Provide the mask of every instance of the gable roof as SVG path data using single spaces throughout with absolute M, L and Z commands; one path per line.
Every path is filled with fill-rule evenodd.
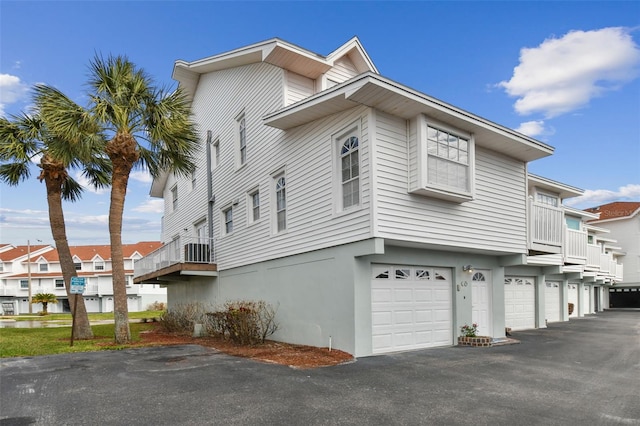
M 7 262 L 14 261 L 22 257 L 27 257 L 30 251 L 31 260 L 34 260 L 35 258 L 40 256 L 43 250 L 49 248 L 52 252 L 54 247 L 47 245 L 31 245 L 29 246 L 25 245 L 23 246 L 16 246 L 4 251 L 0 252 L 0 261 Z
M 585 209 L 585 211 L 595 213 L 600 213 L 600 218 L 590 221 L 593 222 L 600 222 L 617 220 L 628 219 L 640 214 L 640 202 L 627 202 L 619 201 Z
M 411 119 L 421 114 L 425 114 L 435 119 L 459 129 L 475 135 L 476 144 L 523 161 L 530 161 L 551 155 L 554 151 L 553 147 L 510 129 L 463 110 L 374 73 L 367 72 L 319 93 L 263 117 L 265 124 L 280 129 L 288 129 L 361 105 L 367 106 L 406 119 Z
M 172 76 L 186 92 L 189 100 L 193 99 L 196 90 L 200 75 L 211 72 L 261 62 L 265 62 L 310 78 L 315 79 L 333 67 L 335 61 L 348 55 L 360 74 L 368 71 L 377 73 L 378 71 L 357 37 L 353 38 L 327 56 L 320 55 L 278 38 L 274 38 L 227 52 L 190 62 L 179 60 L 175 62 Z

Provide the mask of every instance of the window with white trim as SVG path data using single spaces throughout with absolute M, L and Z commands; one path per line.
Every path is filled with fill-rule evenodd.
M 39 272 L 48 272 L 48 266 L 50 266 L 46 263 L 39 263 Z
M 220 161 L 220 143 L 219 139 L 217 139 L 212 143 L 211 156 L 211 168 L 214 169 L 219 165 Z
M 558 200 L 558 196 L 538 191 L 536 193 L 536 202 L 540 204 L 549 205 L 549 206 L 558 207 L 559 202 Z
M 171 193 L 172 203 L 172 207 L 173 211 L 176 211 L 178 206 L 178 192 L 177 185 L 175 185 L 170 189 Z
M 191 179 L 192 189 L 195 189 L 196 185 L 196 170 L 194 169 L 191 173 Z
M 359 141 L 357 136 L 348 136 L 342 144 L 340 150 L 341 174 L 342 204 L 343 209 L 359 205 L 360 199 L 360 186 L 359 171 L 360 167 L 359 154 Z
M 223 209 L 222 213 L 223 223 L 223 234 L 225 235 L 229 234 L 233 232 L 233 208 L 234 207 L 230 206 L 227 208 Z
M 237 132 L 237 139 L 238 159 L 237 166 L 239 167 L 245 164 L 247 160 L 247 145 L 246 124 L 246 120 L 243 112 L 236 120 Z
M 473 135 L 464 132 L 450 127 L 444 124 L 434 122 L 422 114 L 411 122 L 415 129 L 415 138 L 410 139 L 410 169 L 409 184 L 410 192 L 456 202 L 470 201 L 473 197 L 474 189 L 474 177 L 475 143 Z
M 74 267 L 76 271 L 78 271 L 82 270 L 82 262 L 74 262 Z
M 63 279 L 55 279 L 55 288 L 58 289 L 63 288 L 65 287 Z
M 20 280 L 20 289 L 28 289 L 29 287 L 29 281 L 25 279 L 21 279 L 23 280 Z
M 247 205 L 248 219 L 248 223 L 254 223 L 260 219 L 260 193 L 258 189 L 255 189 L 247 193 Z
M 275 188 L 274 186 L 276 205 L 275 214 L 276 232 L 281 232 L 285 230 L 287 226 L 286 217 L 287 200 L 286 197 L 286 182 L 284 174 L 280 174 L 274 178 Z
M 102 271 L 106 268 L 105 267 L 104 261 L 94 261 L 94 270 L 97 271 Z

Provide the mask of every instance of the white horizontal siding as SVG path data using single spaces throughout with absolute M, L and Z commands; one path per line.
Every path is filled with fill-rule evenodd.
M 359 74 L 353 62 L 346 56 L 343 57 L 338 59 L 334 62 L 334 66 L 325 73 L 325 77 L 329 80 L 339 83 L 343 82 Z
M 303 76 L 299 74 L 288 71 L 286 74 L 286 92 L 285 105 L 289 105 L 304 99 L 314 94 L 315 90 L 315 82 L 314 80 Z
M 377 184 L 376 193 L 378 209 L 376 236 L 420 243 L 475 249 L 522 253 L 526 251 L 525 164 L 497 153 L 476 147 L 475 189 L 475 200 L 459 204 L 407 193 L 409 159 L 406 121 L 381 113 L 377 113 Z

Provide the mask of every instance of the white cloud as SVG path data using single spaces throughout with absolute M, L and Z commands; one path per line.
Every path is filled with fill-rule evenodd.
M 516 67 L 510 80 L 497 83 L 511 96 L 518 98 L 514 106 L 516 111 L 522 115 L 542 113 L 549 118 L 575 110 L 588 104 L 591 99 L 600 95 L 609 90 L 615 90 L 637 77 L 640 63 L 640 48 L 635 43 L 630 34 L 631 29 L 620 27 L 612 27 L 589 31 L 572 31 L 559 38 L 549 38 L 537 47 L 531 48 L 522 48 L 520 54 L 520 64 Z
M 164 212 L 164 199 L 146 199 L 145 202 L 134 208 L 132 210 L 137 212 L 148 213 L 158 213 L 160 214 Z
M 619 188 L 617 191 L 601 189 L 595 190 L 586 190 L 582 196 L 577 197 L 565 200 L 565 204 L 570 206 L 584 208 L 605 204 L 616 201 L 635 201 L 640 200 L 640 184 L 629 184 Z
M 130 172 L 130 179 L 138 181 L 143 183 L 148 184 L 152 183 L 153 179 L 147 169 L 143 169 L 145 170 L 135 170 Z
M 535 137 L 544 134 L 547 132 L 544 125 L 544 121 L 540 120 L 530 121 L 521 123 L 519 127 L 515 130 L 523 134 L 531 137 Z
M 28 92 L 28 85 L 21 81 L 19 77 L 8 74 L 0 74 L 0 116 L 5 116 L 5 109 L 7 105 L 17 102 L 25 98 Z

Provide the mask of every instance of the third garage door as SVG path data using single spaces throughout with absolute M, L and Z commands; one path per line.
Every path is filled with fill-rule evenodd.
M 561 288 L 560 283 L 556 282 L 546 282 L 545 291 L 545 314 L 547 322 L 556 322 L 561 321 L 561 317 L 560 292 Z
M 431 347 L 451 345 L 453 340 L 452 319 L 452 295 L 451 270 L 444 268 L 436 268 L 412 266 L 372 265 L 372 337 L 373 353 L 382 353 Z
M 535 328 L 535 287 L 533 279 L 524 277 L 509 277 L 505 279 L 505 326 L 514 330 L 522 330 Z

